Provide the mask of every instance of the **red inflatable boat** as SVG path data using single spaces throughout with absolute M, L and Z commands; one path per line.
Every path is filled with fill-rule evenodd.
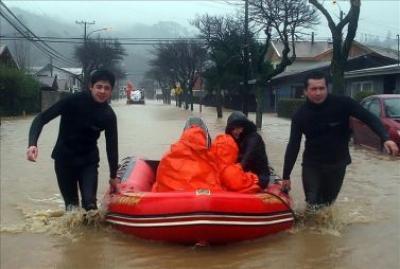
M 105 194 L 104 203 L 106 210 L 106 221 L 112 224 L 117 229 L 144 239 L 156 240 L 187 244 L 221 244 L 257 238 L 282 231 L 291 228 L 294 222 L 294 215 L 291 209 L 291 201 L 289 196 L 281 192 L 278 184 L 271 184 L 265 192 L 257 194 L 245 194 L 233 192 L 212 192 L 204 189 L 200 189 L 194 192 L 151 192 L 151 187 L 154 182 L 158 161 L 150 161 L 130 157 L 125 159 L 118 172 L 122 180 L 118 194 Z

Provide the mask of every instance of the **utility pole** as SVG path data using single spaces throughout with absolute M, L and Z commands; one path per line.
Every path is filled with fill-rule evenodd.
M 87 29 L 88 25 L 92 25 L 95 24 L 95 21 L 90 22 L 84 21 L 76 21 L 76 24 L 83 25 L 84 27 L 84 33 L 83 37 L 84 41 L 84 48 L 85 58 L 83 64 L 82 70 L 83 80 L 83 86 L 86 90 L 88 84 L 87 67 L 86 52 L 87 54 L 87 38 L 88 40 Z
M 248 0 L 244 0 L 245 2 L 245 7 L 244 38 L 244 44 L 243 48 L 244 58 L 244 81 L 243 86 L 244 84 L 244 90 L 242 106 L 242 111 L 247 117 L 248 113 L 248 104 L 249 86 L 248 82 L 249 78 L 249 51 L 248 30 L 248 23 L 249 25 L 248 18 Z
M 400 66 L 400 36 L 398 33 L 397 36 L 397 47 L 398 61 L 398 66 Z
M 84 25 L 84 33 L 83 38 L 84 36 L 84 41 L 88 40 L 87 39 L 87 27 L 88 25 L 92 25 L 95 24 L 95 21 L 90 22 L 84 21 L 76 21 L 76 24 L 83 25 Z

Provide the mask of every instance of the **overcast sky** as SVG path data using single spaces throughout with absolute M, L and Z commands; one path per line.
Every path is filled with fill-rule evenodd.
M 213 15 L 232 14 L 237 9 L 244 5 L 242 0 L 212 0 L 150 1 L 152 0 L 130 1 L 55 1 L 33 1 L 5 0 L 4 3 L 11 7 L 18 7 L 39 14 L 43 14 L 68 22 L 75 23 L 75 20 L 96 21 L 96 27 L 112 27 L 118 29 L 121 24 L 128 25 L 139 22 L 147 24 L 153 24 L 159 21 L 174 21 L 188 27 L 188 20 L 194 18 L 196 14 L 203 14 L 208 13 Z M 396 34 L 400 34 L 400 0 L 362 0 L 362 6 L 358 34 L 368 34 L 385 38 L 389 30 L 392 34 L 392 38 L 396 38 Z M 331 0 L 325 0 L 325 6 L 338 17 L 341 8 L 345 13 L 348 9 L 348 0 L 340 0 L 334 5 Z M 330 36 L 325 19 L 321 17 L 321 25 L 317 29 L 319 39 Z

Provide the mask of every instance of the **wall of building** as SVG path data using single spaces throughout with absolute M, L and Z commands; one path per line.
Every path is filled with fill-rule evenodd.
M 347 95 L 354 97 L 354 95 L 359 91 L 373 90 L 376 94 L 381 94 L 385 93 L 385 79 L 389 75 L 381 75 L 379 76 L 369 76 L 354 78 L 348 78 L 344 81 L 346 81 L 346 91 Z M 395 78 L 395 86 L 394 93 L 400 94 L 400 74 L 398 74 Z
M 45 110 L 54 104 L 58 101 L 67 96 L 71 94 L 71 93 L 63 91 L 43 91 L 42 89 L 41 94 L 41 111 L 43 111 Z

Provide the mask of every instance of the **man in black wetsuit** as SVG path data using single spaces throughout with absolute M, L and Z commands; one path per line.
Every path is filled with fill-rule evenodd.
M 290 175 L 297 158 L 301 142 L 302 133 L 305 135 L 305 149 L 303 154 L 302 173 L 303 187 L 307 204 L 310 209 L 315 209 L 332 204 L 335 200 L 341 188 L 347 165 L 351 163 L 348 145 L 350 136 L 349 121 L 350 115 L 366 123 L 380 137 L 387 152 L 394 155 L 399 152 L 396 143 L 388 139 L 388 134 L 378 118 L 366 110 L 354 100 L 349 97 L 329 95 L 327 87 L 327 79 L 323 73 L 315 72 L 306 77 L 304 85 L 305 89 L 306 103 L 297 110 L 292 119 L 290 136 L 285 155 L 282 188 L 288 190 L 290 189 Z
M 27 160 L 35 162 L 38 155 L 37 141 L 44 125 L 56 117 L 61 116 L 57 141 L 52 153 L 52 157 L 55 161 L 55 170 L 59 187 L 65 203 L 66 211 L 79 206 L 78 185 L 81 193 L 82 207 L 86 210 L 97 209 L 96 197 L 98 182 L 99 151 L 96 144 L 101 132 L 105 130 L 106 146 L 110 175 L 110 185 L 115 186 L 117 182 L 116 175 L 118 164 L 118 140 L 116 115 L 108 103 L 115 81 L 114 75 L 106 70 L 97 70 L 91 76 L 90 89 L 64 98 L 46 110 L 37 115 L 32 123 L 29 134 L 29 144 L 27 152 Z

